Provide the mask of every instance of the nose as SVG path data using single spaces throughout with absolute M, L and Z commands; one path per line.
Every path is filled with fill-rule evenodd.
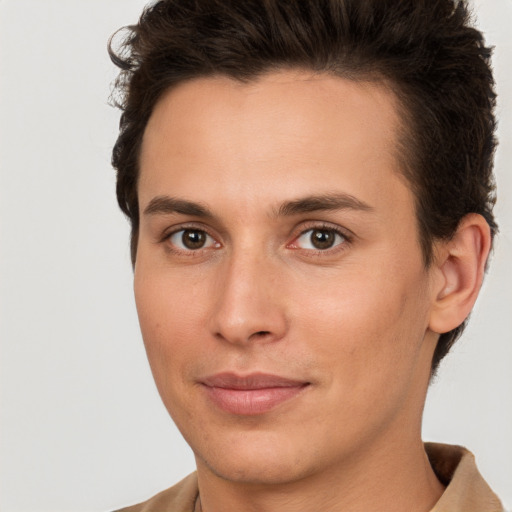
M 211 330 L 215 337 L 233 344 L 244 345 L 255 342 L 262 343 L 268 343 L 280 340 L 285 336 L 287 328 L 285 290 L 280 286 L 279 271 L 277 265 L 261 254 L 250 254 L 251 251 L 241 249 L 222 262 L 216 282 L 216 288 L 210 324 Z

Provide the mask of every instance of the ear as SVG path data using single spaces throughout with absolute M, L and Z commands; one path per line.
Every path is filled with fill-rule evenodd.
M 465 320 L 472 310 L 482 284 L 487 260 L 491 245 L 491 237 L 489 225 L 480 214 L 468 214 L 461 221 L 454 236 L 449 241 L 441 241 L 436 248 L 436 260 L 434 264 L 434 301 L 430 317 L 429 328 L 433 331 L 440 334 L 447 332 L 457 327 Z

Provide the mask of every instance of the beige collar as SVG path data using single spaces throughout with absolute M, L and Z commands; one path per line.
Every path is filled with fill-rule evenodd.
M 431 443 L 425 443 L 425 448 L 431 464 L 440 481 L 447 487 L 445 491 L 431 512 L 500 512 L 504 510 L 500 501 L 485 481 L 478 471 L 473 454 L 466 449 L 460 446 Z

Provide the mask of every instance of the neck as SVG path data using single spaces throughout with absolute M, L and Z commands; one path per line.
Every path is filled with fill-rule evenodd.
M 255 484 L 231 481 L 215 475 L 207 466 L 198 461 L 198 478 L 202 512 L 222 512 L 228 510 L 242 510 L 250 512 L 309 512 L 313 510 L 321 510 L 325 512 L 367 512 L 371 511 L 388 512 L 429 512 L 440 497 L 444 489 L 433 472 L 419 436 L 417 442 L 410 444 L 404 438 L 383 444 L 384 450 L 374 446 L 362 457 L 358 453 L 357 461 L 345 461 L 320 473 L 316 472 L 297 481 L 275 484 Z

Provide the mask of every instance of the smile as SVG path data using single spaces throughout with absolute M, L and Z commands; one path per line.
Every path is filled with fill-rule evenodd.
M 221 409 L 232 414 L 243 415 L 255 415 L 262 414 L 271 410 L 301 393 L 311 383 L 293 380 L 273 375 L 265 374 L 253 374 L 241 377 L 231 373 L 223 373 L 205 378 L 201 382 L 210 400 Z

